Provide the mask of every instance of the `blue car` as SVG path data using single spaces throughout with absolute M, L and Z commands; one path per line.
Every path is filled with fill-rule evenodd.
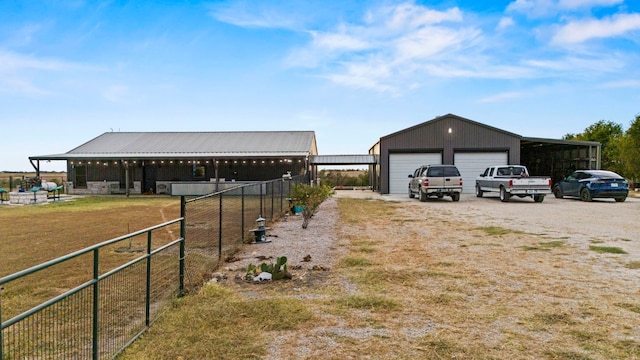
M 562 198 L 565 196 L 579 197 L 582 201 L 590 201 L 594 198 L 614 198 L 616 202 L 622 202 L 626 200 L 629 192 L 629 186 L 627 181 L 615 172 L 603 170 L 577 170 L 554 185 L 552 191 L 556 198 Z

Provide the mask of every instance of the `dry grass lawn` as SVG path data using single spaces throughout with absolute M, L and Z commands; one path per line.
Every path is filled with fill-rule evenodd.
M 453 222 L 446 213 L 430 211 L 419 203 L 401 204 L 392 202 L 339 198 L 338 245 L 341 255 L 329 272 L 307 273 L 305 284 L 292 280 L 259 285 L 230 279 L 219 284 L 209 284 L 199 293 L 177 301 L 174 309 L 153 326 L 152 330 L 123 355 L 123 359 L 504 359 L 640 359 L 640 315 L 639 284 L 621 274 L 639 269 L 631 266 L 620 272 L 623 262 L 616 259 L 624 254 L 601 253 L 573 246 L 565 238 L 510 230 L 499 226 L 481 227 L 459 219 Z
M 2 224 L 2 235 L 0 239 L 0 253 L 2 257 L 0 264 L 0 277 L 8 275 L 73 252 L 132 232 L 150 227 L 180 217 L 180 199 L 165 197 L 133 197 L 129 198 L 113 197 L 85 197 L 67 201 L 34 206 L 15 206 L 3 205 L 0 209 L 0 224 Z M 7 319 L 41 302 L 61 293 L 90 279 L 92 275 L 93 257 L 89 254 L 46 270 L 38 274 L 13 283 L 4 290 L 2 301 L 3 319 Z M 138 257 L 140 253 L 130 252 L 115 252 L 118 247 L 146 248 L 147 236 L 141 236 L 114 246 L 100 253 L 100 261 L 101 271 L 107 271 Z M 154 247 L 159 246 L 179 236 L 179 225 L 154 233 Z

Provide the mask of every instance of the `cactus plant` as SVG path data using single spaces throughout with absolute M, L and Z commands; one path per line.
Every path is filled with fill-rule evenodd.
M 272 274 L 274 280 L 287 279 L 291 279 L 291 275 L 287 269 L 287 257 L 283 256 L 277 258 L 275 264 L 274 262 L 268 263 L 263 263 L 258 266 L 251 264 L 247 265 L 247 274 L 252 276 L 257 275 L 262 272 L 266 272 Z

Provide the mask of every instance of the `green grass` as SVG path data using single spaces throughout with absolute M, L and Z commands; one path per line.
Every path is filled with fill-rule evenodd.
M 199 359 L 203 358 L 236 359 L 260 359 L 266 355 L 267 333 L 271 331 L 284 331 L 293 330 L 312 320 L 314 316 L 300 300 L 279 298 L 257 299 L 246 299 L 217 284 L 208 284 L 197 294 L 180 299 L 175 302 L 173 311 L 167 313 L 160 319 L 161 325 L 155 326 L 123 353 L 121 358 L 132 359 Z
M 480 227 L 476 229 L 482 231 L 487 235 L 492 236 L 503 236 L 509 234 L 523 234 L 524 232 L 517 230 L 510 229 L 497 226 L 490 226 L 486 227 Z
M 349 308 L 358 309 L 367 309 L 379 311 L 388 311 L 400 308 L 400 303 L 396 300 L 374 295 L 369 295 L 365 296 L 361 295 L 353 295 L 339 298 L 334 300 L 336 303 Z
M 622 249 L 618 247 L 597 246 L 592 245 L 588 247 L 590 248 L 589 249 L 598 253 L 621 254 L 627 254 L 627 252 Z
M 523 246 L 522 248 L 525 250 L 529 251 L 536 250 L 549 251 L 555 248 L 559 248 L 563 246 L 564 246 L 565 242 L 563 241 L 552 241 L 550 242 L 546 242 L 538 243 L 537 245 L 529 246 Z

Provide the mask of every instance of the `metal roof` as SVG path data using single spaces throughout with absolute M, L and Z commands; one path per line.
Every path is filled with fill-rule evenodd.
M 522 138 L 522 136 L 511 132 L 488 125 L 471 120 L 454 114 L 449 113 L 441 116 L 438 116 L 432 119 L 427 121 L 382 137 L 381 140 L 391 138 L 398 135 L 406 132 L 410 132 L 421 127 L 433 125 L 433 124 L 446 119 L 455 119 L 461 121 L 483 128 L 517 138 Z
M 309 163 L 315 165 L 345 165 L 368 164 L 378 164 L 378 155 L 366 155 L 319 155 L 310 157 Z
M 302 156 L 317 154 L 315 135 L 314 131 L 249 131 L 247 132 L 107 132 L 65 153 L 29 157 L 35 160 L 48 160 L 82 158 L 120 159 L 125 158 L 159 158 L 215 157 Z
M 524 143 L 529 143 L 552 144 L 574 145 L 579 146 L 597 146 L 601 145 L 598 141 L 594 141 L 572 140 L 558 139 L 538 138 L 528 137 L 522 137 L 521 142 Z

